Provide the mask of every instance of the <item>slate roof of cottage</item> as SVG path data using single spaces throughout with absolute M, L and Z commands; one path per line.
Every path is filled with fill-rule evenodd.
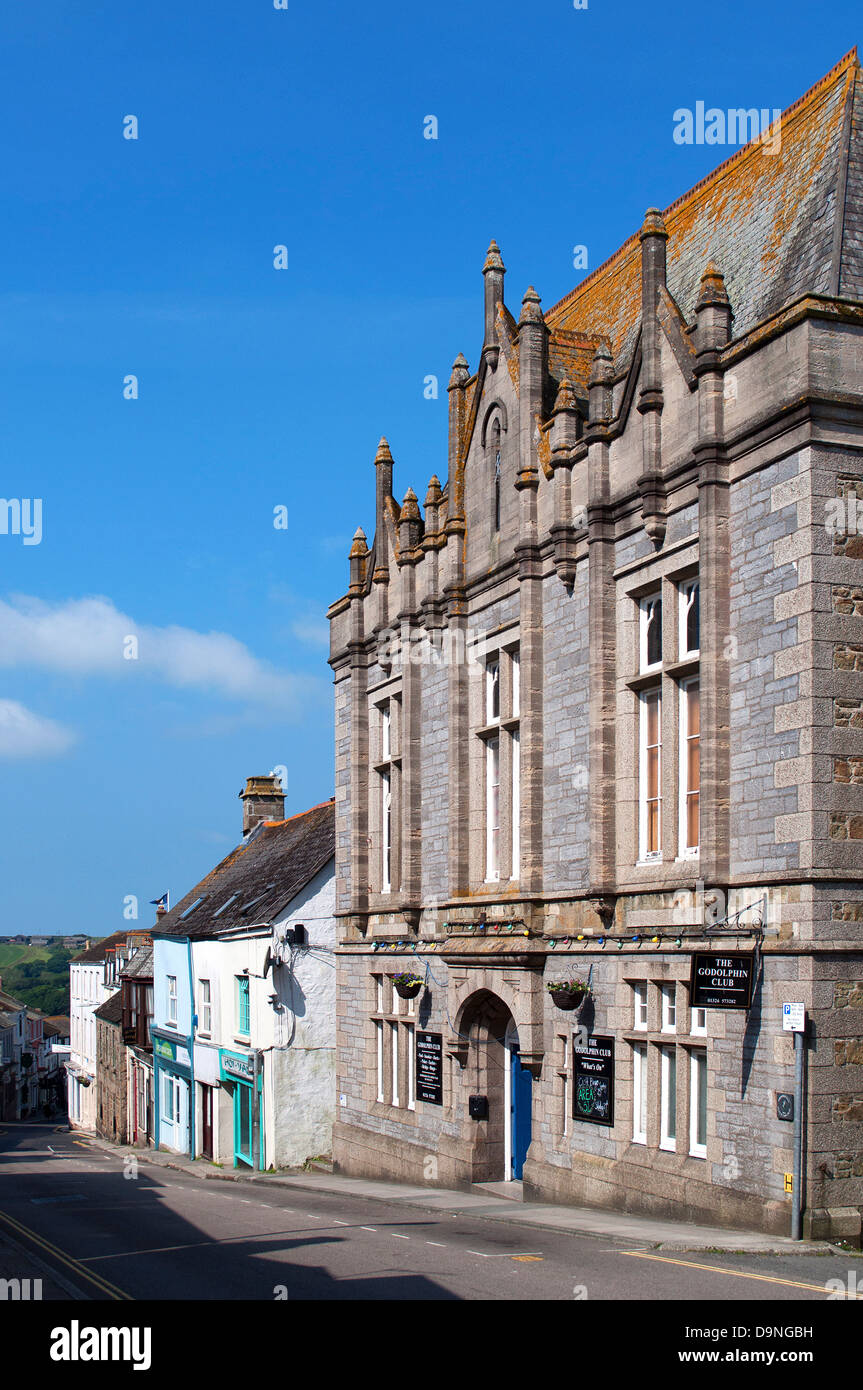
M 125 945 L 129 934 L 128 930 L 117 932 L 94 943 L 80 954 L 72 958 L 70 964 L 82 963 L 97 964 L 105 961 L 107 950 L 115 948 L 119 943 Z
M 122 1002 L 121 991 L 117 990 L 94 1011 L 94 1017 L 110 1024 L 119 1024 L 122 1020 Z
M 43 1025 L 43 1032 L 55 1036 L 70 1036 L 70 1018 L 66 1016 L 46 1016 Z
M 162 917 L 154 936 L 210 937 L 232 930 L 273 921 L 287 904 L 333 859 L 335 851 L 335 804 L 333 799 L 282 821 L 262 821 L 248 837 Z M 185 920 L 182 915 L 191 908 Z
M 122 978 L 153 978 L 153 947 L 151 942 L 140 947 L 125 966 L 120 971 Z
M 688 322 L 693 320 L 701 275 L 711 259 L 723 273 L 733 311 L 735 339 L 805 293 L 863 299 L 863 79 L 855 48 L 780 117 L 781 147 L 772 154 L 757 140 L 742 148 L 663 211 L 667 233 L 667 286 Z M 589 367 L 585 350 L 604 337 L 610 342 L 618 373 L 627 366 L 636 343 L 641 314 L 641 251 L 637 230 L 617 251 L 544 315 L 553 335 L 549 344 L 551 373 L 558 378 L 565 373 L 584 391 Z

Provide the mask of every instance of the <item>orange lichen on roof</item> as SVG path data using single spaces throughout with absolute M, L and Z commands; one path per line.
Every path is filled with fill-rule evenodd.
M 842 135 L 858 69 L 856 48 L 779 117 L 780 148 L 772 154 L 759 137 L 738 151 L 665 210 L 669 288 L 683 311 L 691 316 L 704 266 L 713 258 L 723 268 L 738 331 L 745 331 L 801 292 L 830 293 L 839 174 L 843 154 Z M 640 246 L 637 231 L 608 259 L 545 315 L 556 339 L 563 331 L 607 335 L 616 358 L 632 350 L 641 312 Z

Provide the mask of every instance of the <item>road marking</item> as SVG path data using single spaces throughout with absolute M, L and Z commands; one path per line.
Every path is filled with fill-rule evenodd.
M 714 1272 L 735 1277 L 821 1292 L 827 1297 L 825 1285 L 784 1279 L 774 1276 L 750 1273 L 683 1260 L 635 1251 L 621 1251 L 623 1255 L 679 1265 L 709 1272 Z M 846 1297 L 859 1299 L 863 1299 L 863 1294 L 850 1294 Z
M 434 1246 L 440 1248 L 446 1248 L 445 1244 L 429 1240 L 425 1242 L 427 1245 Z
M 377 1233 L 376 1228 L 372 1228 L 367 1226 L 363 1226 L 359 1229 L 369 1232 L 373 1233 Z
M 531 1260 L 541 1260 L 543 1256 L 535 1254 L 516 1254 L 509 1252 L 482 1252 L 469 1249 L 466 1253 L 476 1255 L 482 1258 L 507 1258 L 526 1261 Z
M 333 1223 L 338 1225 L 345 1226 L 349 1225 L 349 1223 L 337 1219 L 333 1219 Z
M 521 1255 L 516 1255 L 510 1256 L 513 1260 L 527 1262 L 543 1261 L 543 1257 L 538 1255 L 525 1254 Z
M 54 1258 L 59 1260 L 80 1277 L 88 1281 L 102 1293 L 114 1301 L 135 1301 L 131 1296 L 107 1280 L 89 1271 L 76 1259 L 62 1250 L 4 1212 L 0 1212 L 0 1221 L 4 1222 L 14 1231 L 24 1236 L 47 1252 Z
M 411 1239 L 409 1236 L 393 1232 L 392 1233 L 393 1238 L 397 1238 L 407 1240 Z

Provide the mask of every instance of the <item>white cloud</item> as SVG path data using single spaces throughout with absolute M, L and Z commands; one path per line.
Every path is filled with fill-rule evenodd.
M 0 758 L 52 756 L 66 751 L 73 741 L 72 733 L 54 721 L 40 716 L 15 701 L 0 698 Z
M 72 599 L 53 604 L 29 596 L 14 596 L 7 602 L 0 600 L 0 666 L 122 678 L 155 678 L 174 687 L 200 690 L 234 700 L 278 709 L 285 717 L 300 710 L 311 695 L 324 687 L 322 679 L 289 675 L 254 656 L 244 644 L 227 633 L 205 633 L 178 626 L 158 627 L 136 622 L 103 597 Z M 132 660 L 124 653 L 137 651 Z

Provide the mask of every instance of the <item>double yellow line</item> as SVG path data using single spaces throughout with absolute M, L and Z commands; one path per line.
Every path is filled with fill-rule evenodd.
M 37 1245 L 55 1260 L 59 1261 L 70 1269 L 77 1277 L 90 1283 L 104 1296 L 114 1301 L 135 1301 L 132 1297 L 101 1276 L 93 1273 L 77 1260 L 38 1234 L 0 1210 L 0 1223 L 4 1223 L 12 1231 Z

